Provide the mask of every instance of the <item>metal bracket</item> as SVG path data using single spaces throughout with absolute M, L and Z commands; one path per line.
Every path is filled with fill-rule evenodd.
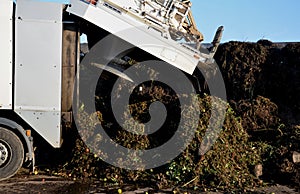
M 217 30 L 215 34 L 214 39 L 212 43 L 213 47 L 211 49 L 210 53 L 212 57 L 213 57 L 215 53 L 217 50 L 218 46 L 219 46 L 223 35 L 224 27 L 222 26 L 220 26 Z

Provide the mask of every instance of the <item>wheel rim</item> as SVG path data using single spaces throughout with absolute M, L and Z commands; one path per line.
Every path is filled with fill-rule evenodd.
M 1 167 L 7 164 L 9 160 L 10 156 L 10 149 L 9 145 L 5 142 L 1 140 L 0 141 L 0 167 Z

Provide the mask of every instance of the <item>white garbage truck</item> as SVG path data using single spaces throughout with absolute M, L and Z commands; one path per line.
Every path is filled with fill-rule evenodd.
M 144 52 L 164 61 L 188 74 L 192 75 L 197 65 L 208 66 L 213 60 L 213 56 L 220 42 L 223 28 L 219 27 L 208 53 L 204 53 L 199 50 L 204 37 L 197 29 L 191 10 L 191 2 L 187 0 L 71 0 L 67 1 L 25 0 L 0 0 L 0 22 L 1 26 L 0 39 L 0 149 L 0 181 L 16 174 L 23 164 L 35 165 L 32 132 L 36 133 L 55 148 L 60 148 L 62 141 L 62 129 L 64 124 L 71 122 L 72 118 L 72 107 L 75 77 L 80 61 L 80 35 L 86 34 L 89 47 L 91 47 L 108 34 L 113 34 Z M 118 68 L 109 68 L 108 70 L 117 75 L 123 75 Z M 125 33 L 129 28 L 131 33 Z

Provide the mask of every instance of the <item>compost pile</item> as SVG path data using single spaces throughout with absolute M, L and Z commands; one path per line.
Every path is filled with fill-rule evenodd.
M 262 156 L 264 169 L 264 173 L 263 178 L 269 181 L 286 184 L 295 184 L 299 189 L 300 171 L 300 165 L 293 163 L 292 156 L 294 151 L 300 151 L 300 132 L 299 128 L 300 122 L 300 43 L 280 44 L 276 44 L 266 40 L 261 40 L 256 43 L 251 43 L 231 42 L 221 45 L 215 58 L 221 69 L 226 85 L 229 100 L 231 105 L 241 119 L 242 126 L 250 136 L 251 142 L 262 142 L 266 144 L 265 147 L 268 151 Z
M 226 43 L 220 46 L 216 54 L 215 58 L 222 72 L 226 85 L 228 100 L 226 116 L 221 134 L 211 150 L 204 155 L 199 155 L 199 147 L 211 116 L 211 96 L 204 94 L 196 98 L 200 103 L 201 116 L 197 132 L 192 142 L 186 150 L 174 160 L 163 166 L 155 169 L 135 171 L 124 170 L 105 163 L 84 144 L 79 135 L 69 131 L 67 143 L 73 145 L 71 157 L 57 168 L 51 169 L 50 172 L 75 179 L 89 178 L 96 179 L 106 185 L 117 185 L 121 187 L 130 184 L 137 184 L 160 188 L 187 188 L 195 190 L 220 189 L 229 191 L 234 189 L 242 191 L 270 183 L 288 184 L 299 188 L 300 182 L 300 165 L 293 162 L 292 156 L 295 151 L 300 151 L 300 44 L 293 43 L 289 44 L 275 44 L 266 40 L 261 40 L 256 43 L 234 42 Z M 116 142 L 123 143 L 124 147 L 135 149 L 149 149 L 152 140 L 144 137 L 132 137 L 121 130 L 117 130 L 112 134 Z M 88 131 L 90 127 L 100 124 L 118 128 L 114 125 L 109 125 L 111 122 L 110 117 L 105 115 L 101 110 L 93 114 L 85 113 L 83 109 L 80 125 Z M 143 115 L 147 115 L 149 102 L 145 101 L 138 104 L 133 103 L 131 108 L 133 112 Z M 263 175 L 259 174 L 255 169 L 260 163 L 263 167 Z M 169 98 L 169 104 L 174 105 L 175 98 Z M 161 91 L 161 94 L 166 94 L 157 87 L 154 91 Z M 168 126 L 164 126 L 166 132 L 173 123 Z M 108 100 L 102 94 L 102 101 Z M 193 107 L 186 107 L 187 111 Z M 64 149 L 71 149 L 66 145 Z M 220 104 L 225 103 L 219 99 Z M 190 115 L 189 110 L 185 114 Z

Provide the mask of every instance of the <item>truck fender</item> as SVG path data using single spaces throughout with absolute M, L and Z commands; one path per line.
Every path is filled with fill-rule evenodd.
M 16 130 L 21 134 L 24 141 L 25 141 L 27 150 L 28 150 L 28 157 L 27 155 L 28 160 L 32 162 L 32 163 L 33 168 L 35 164 L 34 152 L 33 143 L 33 138 L 30 136 L 29 138 L 26 134 L 26 132 L 23 127 L 18 124 L 15 122 L 11 120 L 5 118 L 1 118 L 0 116 L 0 125 L 3 125 L 8 127 L 14 130 Z

